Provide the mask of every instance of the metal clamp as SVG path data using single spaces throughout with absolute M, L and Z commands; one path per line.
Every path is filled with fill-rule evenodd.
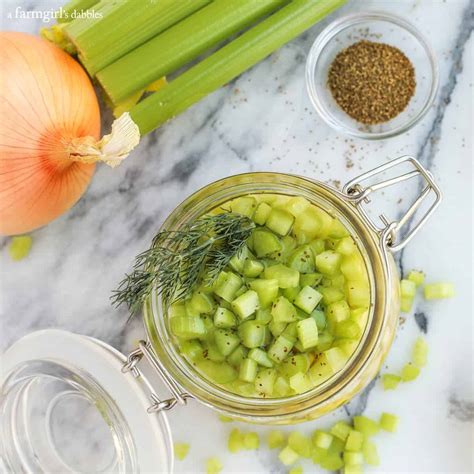
M 432 178 L 431 173 L 422 166 L 418 160 L 410 156 L 402 156 L 390 162 L 380 166 L 353 179 L 344 185 L 343 192 L 345 197 L 355 205 L 371 228 L 376 232 L 380 234 L 383 242 L 392 252 L 396 252 L 402 249 L 414 236 L 424 224 L 441 202 L 442 194 L 439 188 Z M 364 208 L 362 204 L 370 202 L 369 195 L 374 192 L 379 190 L 421 175 L 427 183 L 422 192 L 400 220 L 390 222 L 387 217 L 383 214 L 379 216 L 384 226 L 382 227 L 375 224 Z M 403 163 L 411 163 L 414 169 L 408 172 L 392 178 L 364 187 L 361 183 L 366 180 Z M 435 196 L 435 200 L 427 211 L 399 242 L 397 242 L 398 236 L 402 227 L 409 223 L 417 210 L 432 191 Z
M 177 384 L 156 356 L 149 342 L 140 340 L 138 344 L 138 348 L 131 352 L 127 358 L 127 362 L 123 365 L 122 370 L 123 373 L 131 372 L 135 378 L 140 377 L 141 373 L 137 365 L 145 355 L 145 358 L 156 371 L 163 382 L 172 394 L 172 398 L 162 400 L 154 393 L 151 394 L 152 404 L 147 410 L 148 413 L 155 413 L 172 409 L 178 404 L 185 405 L 190 398 L 195 398 L 191 395 L 182 391 L 181 387 Z

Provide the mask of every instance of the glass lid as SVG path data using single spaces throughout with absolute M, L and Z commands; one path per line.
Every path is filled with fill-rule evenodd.
M 59 330 L 42 330 L 24 337 L 11 346 L 0 359 L 0 470 L 21 473 L 110 473 L 151 472 L 170 473 L 173 467 L 173 456 L 171 434 L 166 417 L 163 413 L 146 413 L 150 403 L 151 388 L 143 375 L 136 378 L 130 373 L 124 374 L 121 370 L 127 359 L 119 351 L 95 339 Z

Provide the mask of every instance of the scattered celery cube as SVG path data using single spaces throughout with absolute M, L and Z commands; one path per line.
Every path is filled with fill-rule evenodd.
M 299 459 L 299 455 L 289 446 L 286 446 L 279 454 L 279 459 L 284 465 L 289 466 L 293 464 Z
M 345 451 L 343 455 L 343 459 L 346 465 L 359 465 L 363 464 L 364 458 L 362 452 L 357 452 Z
M 346 440 L 345 450 L 350 451 L 357 451 L 357 452 L 361 451 L 363 444 L 364 438 L 363 434 L 355 430 L 351 430 Z
M 299 455 L 306 458 L 311 458 L 312 443 L 310 438 L 294 430 L 289 436 L 288 441 L 288 445 Z
M 212 457 L 207 460 L 206 464 L 207 474 L 219 474 L 223 468 L 223 466 L 220 460 L 216 457 Z
M 386 413 L 382 413 L 379 424 L 380 424 L 380 427 L 386 431 L 391 432 L 395 432 L 397 429 L 399 421 L 398 417 L 392 414 Z
M 281 448 L 285 445 L 285 436 L 282 431 L 270 431 L 268 435 L 268 445 L 270 449 Z
M 345 422 L 343 421 L 339 421 L 331 428 L 330 433 L 334 436 L 338 438 L 343 441 L 346 441 L 347 437 L 348 437 L 351 430 L 351 426 Z
M 424 296 L 426 300 L 441 299 L 450 298 L 455 295 L 454 285 L 451 283 L 435 283 L 431 284 L 426 284 L 424 287 Z
M 424 273 L 420 271 L 412 270 L 408 275 L 407 279 L 410 281 L 414 282 L 417 287 L 418 287 L 423 284 L 425 279 L 425 275 Z
M 399 384 L 401 380 L 401 376 L 394 374 L 383 374 L 382 377 L 382 382 L 384 390 L 392 390 L 396 388 Z
M 250 450 L 254 450 L 258 449 L 259 445 L 259 438 L 257 433 L 255 432 L 249 432 L 244 434 L 243 443 L 245 449 Z
M 378 466 L 380 463 L 376 445 L 371 441 L 369 440 L 365 440 L 364 443 L 362 451 L 363 451 L 364 459 L 367 464 L 373 466 Z
M 407 382 L 415 380 L 419 375 L 420 371 L 419 367 L 416 366 L 409 363 L 405 365 L 402 369 L 401 374 L 401 378 L 403 382 Z
M 19 261 L 27 257 L 31 249 L 32 245 L 32 240 L 31 236 L 24 235 L 22 236 L 18 236 L 12 237 L 9 245 L 8 250 L 11 259 L 15 261 Z
M 295 467 L 291 468 L 288 474 L 303 474 L 303 468 L 300 466 Z
M 365 436 L 368 437 L 372 436 L 379 432 L 380 427 L 379 427 L 378 423 L 369 418 L 365 416 L 355 416 L 353 419 L 354 428 Z
M 425 366 L 427 362 L 428 346 L 425 340 L 420 336 L 416 341 L 412 353 L 412 360 L 415 365 L 419 367 Z
M 186 443 L 182 443 L 176 442 L 174 444 L 174 453 L 177 459 L 182 460 L 184 460 L 188 453 L 190 448 L 190 445 Z
M 322 298 L 322 294 L 313 288 L 309 286 L 305 286 L 298 294 L 294 302 L 295 305 L 304 311 L 309 314 L 314 310 Z
M 236 453 L 244 448 L 243 439 L 243 435 L 238 428 L 234 428 L 230 433 L 229 435 L 228 442 L 228 450 L 232 453 Z
M 313 435 L 312 441 L 313 441 L 314 446 L 323 449 L 328 449 L 332 443 L 333 437 L 332 435 L 323 431 L 317 430 Z

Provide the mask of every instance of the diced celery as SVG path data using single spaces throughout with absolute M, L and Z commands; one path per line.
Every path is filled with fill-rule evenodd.
M 378 466 L 380 463 L 376 445 L 371 441 L 366 439 L 364 442 L 362 451 L 363 453 L 364 459 L 367 464 L 373 466 Z
M 247 246 L 245 245 L 244 245 L 239 252 L 232 257 L 229 262 L 229 266 L 235 271 L 239 273 L 243 272 L 245 262 L 250 258 L 250 252 Z
M 357 251 L 357 247 L 352 237 L 348 236 L 343 238 L 337 243 L 335 250 L 339 253 L 345 256 L 351 255 Z
M 219 474 L 223 468 L 223 465 L 221 461 L 216 457 L 210 457 L 206 462 L 206 474 Z
M 414 298 L 416 294 L 416 285 L 413 281 L 405 279 L 401 279 L 400 286 L 401 296 L 404 297 Z
M 308 391 L 313 388 L 313 384 L 309 376 L 300 372 L 292 376 L 289 380 L 290 386 L 295 392 L 300 394 Z
M 309 370 L 308 373 L 314 385 L 317 385 L 328 379 L 334 372 L 327 359 L 324 353 L 320 353 L 315 360 Z
M 9 254 L 11 259 L 15 261 L 19 261 L 27 257 L 31 249 L 33 240 L 31 236 L 25 235 L 20 236 L 15 236 L 11 238 L 8 249 Z
M 359 344 L 359 339 L 340 339 L 334 342 L 334 347 L 338 347 L 349 357 L 354 353 L 357 348 Z
M 236 453 L 243 449 L 244 445 L 243 444 L 243 435 L 239 429 L 237 428 L 233 428 L 235 429 L 232 429 L 229 435 L 228 442 L 228 450 L 232 453 Z
M 248 217 L 252 217 L 253 213 L 254 213 L 257 206 L 257 202 L 255 198 L 250 196 L 243 196 L 245 197 L 240 197 L 233 200 L 230 205 L 232 213 L 235 213 L 247 216 Z
M 334 436 L 331 444 L 328 450 L 329 454 L 336 455 L 340 455 L 343 453 L 345 444 L 345 440 L 341 440 L 341 439 L 335 436 Z
M 257 374 L 257 362 L 251 359 L 244 359 L 240 365 L 239 375 L 239 379 L 245 382 L 254 382 Z
M 312 460 L 314 464 L 320 464 L 329 454 L 328 450 L 317 447 L 314 447 L 312 451 Z
M 311 347 L 315 347 L 318 342 L 318 330 L 316 322 L 313 318 L 310 317 L 297 323 L 297 328 L 298 338 L 302 345 L 303 349 L 307 349 Z
M 285 436 L 283 432 L 278 430 L 276 431 L 270 431 L 268 434 L 268 446 L 270 449 L 281 448 L 285 445 Z
M 370 302 L 370 289 L 368 281 L 360 281 L 347 281 L 345 288 L 349 305 L 353 308 L 358 307 L 368 307 Z
M 362 465 L 360 464 L 345 464 L 342 471 L 342 474 L 363 474 Z
M 280 296 L 273 305 L 271 311 L 272 316 L 274 322 L 291 322 L 297 320 L 297 314 L 296 309 L 284 296 Z
M 360 416 L 355 416 L 353 419 L 354 428 L 365 436 L 368 437 L 372 436 L 378 433 L 380 428 L 378 423 L 367 417 L 362 415 Z
M 302 373 L 306 373 L 310 366 L 310 360 L 307 354 L 296 354 L 284 360 L 280 365 L 278 369 L 281 374 L 288 378 L 300 372 Z
M 407 279 L 410 281 L 414 282 L 417 287 L 418 287 L 423 284 L 425 279 L 425 275 L 422 271 L 412 270 L 408 275 Z
M 332 443 L 333 437 L 332 435 L 326 432 L 319 430 L 318 430 L 314 432 L 312 439 L 314 446 L 323 449 L 328 449 Z
M 218 296 L 222 298 L 229 303 L 233 301 L 237 292 L 242 286 L 242 282 L 241 278 L 234 273 L 230 272 L 226 272 L 223 279 L 219 285 L 214 289 L 214 293 Z
M 317 239 L 313 240 L 308 244 L 312 251 L 314 256 L 315 257 L 321 253 L 325 250 L 325 241 L 322 239 Z
M 315 273 L 315 262 L 313 253 L 309 245 L 303 245 L 294 250 L 291 254 L 288 259 L 288 266 L 304 274 Z
M 328 232 L 328 237 L 330 238 L 337 239 L 341 239 L 349 235 L 349 233 L 347 229 L 338 218 L 333 218 L 331 224 L 330 228 Z
M 265 223 L 266 227 L 273 231 L 275 233 L 284 236 L 288 234 L 293 224 L 294 220 L 294 216 L 282 209 L 273 208 L 270 213 Z
M 361 280 L 365 280 L 367 277 L 367 273 L 363 258 L 359 253 L 353 253 L 347 256 L 344 256 L 340 265 L 340 269 L 343 274 L 348 280 L 352 280 L 356 281 Z
M 362 333 L 365 328 L 367 324 L 369 312 L 368 309 L 364 308 L 357 308 L 355 309 L 350 311 L 350 319 L 357 323 Z
M 360 337 L 360 330 L 359 326 L 356 322 L 349 320 L 338 322 L 335 326 L 334 335 L 338 337 L 351 339 L 355 339 Z
M 335 454 L 328 454 L 328 456 L 324 457 L 320 463 L 321 467 L 324 469 L 331 471 L 337 471 L 341 469 L 343 467 L 344 463 L 340 456 Z
M 424 298 L 427 300 L 441 299 L 450 298 L 455 295 L 454 285 L 451 283 L 435 283 L 431 284 L 426 284 L 424 287 Z
M 253 239 L 253 248 L 255 253 L 259 258 L 279 252 L 282 250 L 282 245 L 279 238 L 271 232 L 264 230 L 258 229 L 253 231 L 252 235 Z
M 258 449 L 259 445 L 259 438 L 257 433 L 255 432 L 249 432 L 244 434 L 243 442 L 245 449 L 250 450 L 254 450 Z
M 235 369 L 230 365 L 224 362 L 216 362 L 209 360 L 204 360 L 196 364 L 197 368 L 201 371 L 210 379 L 217 383 L 222 384 L 228 383 L 234 381 L 238 375 Z
M 301 290 L 301 289 L 298 285 L 297 287 L 287 288 L 282 290 L 283 296 L 288 299 L 293 304 L 298 295 Z
M 274 395 L 278 396 L 279 397 L 285 397 L 289 395 L 292 390 L 287 380 L 287 379 L 282 376 L 278 376 L 275 381 L 274 386 L 274 392 L 273 390 Z
M 248 348 L 255 348 L 263 345 L 265 338 L 265 325 L 259 322 L 254 320 L 250 320 L 242 323 L 239 327 L 238 331 L 243 345 Z
M 286 202 L 285 207 L 294 217 L 296 217 L 306 210 L 311 204 L 310 203 L 306 198 L 300 196 L 296 196 L 291 198 Z
M 348 437 L 350 432 L 351 432 L 351 426 L 345 422 L 343 421 L 339 421 L 331 428 L 330 433 L 334 436 L 345 442 Z
M 289 354 L 289 353 L 293 347 L 294 342 L 283 335 L 281 333 L 275 340 L 268 350 L 268 356 L 275 362 L 279 363 L 285 359 Z
M 206 333 L 206 328 L 201 318 L 195 317 L 180 316 L 170 319 L 170 324 L 171 330 L 173 334 L 180 338 L 185 339 L 191 339 L 198 338 L 202 336 Z
M 302 466 L 296 466 L 290 469 L 288 474 L 303 474 L 303 470 Z
M 253 220 L 256 224 L 261 225 L 265 225 L 266 221 L 272 210 L 271 206 L 268 204 L 264 202 L 260 202 L 257 207 L 255 212 L 253 216 Z
M 249 359 L 253 360 L 260 365 L 268 368 L 272 368 L 273 364 L 272 360 L 268 357 L 267 353 L 261 349 L 257 348 L 253 348 L 255 349 L 251 349 L 248 355 Z
M 414 300 L 414 298 L 406 296 L 401 296 L 400 301 L 400 308 L 401 312 L 407 313 L 411 311 Z
M 311 313 L 310 317 L 314 319 L 316 322 L 316 324 L 319 332 L 325 329 L 326 325 L 326 318 L 324 312 L 320 310 L 316 309 Z
M 271 305 L 273 301 L 277 298 L 279 286 L 278 285 L 278 280 L 274 279 L 258 279 L 253 281 L 249 284 L 250 288 L 255 291 L 258 295 L 260 308 L 266 308 Z
M 299 459 L 299 456 L 291 447 L 287 446 L 280 452 L 278 457 L 282 464 L 289 466 L 293 464 Z
M 225 357 L 220 351 L 213 340 L 208 341 L 204 343 L 203 353 L 203 357 L 212 361 L 217 362 L 223 362 L 225 359 Z
M 264 269 L 264 265 L 260 262 L 256 260 L 248 259 L 247 259 L 244 264 L 243 270 L 243 274 L 245 277 L 252 278 L 258 277 L 263 271 Z
M 401 378 L 399 375 L 386 373 L 382 375 L 382 382 L 384 390 L 392 390 L 396 388 L 399 384 L 401 380 Z
M 260 322 L 263 324 L 267 324 L 271 322 L 272 321 L 272 317 L 270 308 L 259 308 L 256 313 L 256 315 L 255 320 Z
M 190 446 L 188 443 L 184 443 L 176 442 L 174 444 L 174 453 L 177 459 L 182 460 L 184 460 L 189 452 Z
M 364 438 L 363 434 L 356 430 L 351 430 L 346 440 L 345 449 L 345 450 L 350 451 L 354 451 L 358 452 L 362 450 L 364 439 Z
M 415 380 L 419 375 L 420 373 L 420 368 L 416 366 L 409 363 L 405 365 L 402 369 L 401 374 L 401 378 L 403 382 L 407 382 Z
M 427 362 L 428 346 L 425 340 L 420 336 L 416 341 L 412 351 L 412 360 L 415 365 L 419 367 L 424 367 Z
M 327 275 L 334 275 L 338 272 L 341 261 L 341 255 L 331 250 L 328 250 L 321 253 L 315 257 L 316 267 L 318 270 L 320 272 Z
M 215 313 L 214 318 L 214 325 L 218 328 L 230 328 L 236 326 L 236 319 L 234 315 L 231 311 L 227 309 L 222 307 L 218 307 Z
M 293 234 L 297 237 L 298 242 L 302 243 L 306 243 L 312 240 L 319 235 L 321 235 L 322 228 L 322 224 L 316 211 L 316 207 L 310 206 L 299 214 L 296 218 L 294 223 L 293 230 Z
M 305 458 L 311 458 L 312 443 L 310 438 L 297 431 L 290 432 L 288 439 L 288 445 L 292 449 L 299 455 Z
M 345 451 L 343 455 L 343 459 L 346 464 L 349 465 L 359 465 L 363 464 L 364 460 L 364 458 L 362 452 L 357 452 Z
M 349 306 L 345 300 L 341 300 L 328 304 L 326 310 L 326 314 L 329 321 L 334 324 L 344 321 L 349 319 L 350 315 L 350 310 Z
M 249 290 L 244 293 L 232 301 L 231 305 L 234 311 L 241 319 L 245 319 L 253 315 L 259 306 L 259 300 L 257 292 L 253 290 Z
M 258 373 L 255 382 L 255 387 L 258 393 L 267 396 L 271 396 L 273 392 L 274 385 L 276 378 L 277 374 L 274 369 L 261 369 Z
M 319 273 L 308 273 L 306 274 L 301 274 L 300 277 L 300 283 L 302 287 L 307 286 L 315 287 L 315 286 L 319 284 L 323 276 Z
M 295 287 L 299 285 L 299 279 L 300 275 L 298 271 L 281 264 L 278 264 L 273 266 L 265 268 L 264 275 L 266 279 L 274 279 L 278 280 L 278 284 L 280 288 L 288 288 Z
M 199 314 L 208 314 L 213 312 L 215 307 L 215 302 L 211 296 L 201 291 L 197 291 L 191 296 L 190 304 L 191 308 Z
M 337 347 L 333 347 L 325 351 L 324 352 L 328 362 L 334 372 L 336 372 L 343 368 L 348 359 L 348 357 L 343 350 Z
M 181 302 L 177 303 L 173 303 L 169 308 L 168 312 L 168 316 L 171 318 L 182 316 L 187 316 L 185 305 Z
M 313 288 L 309 286 L 305 286 L 299 293 L 295 300 L 295 305 L 309 314 L 314 310 L 322 298 L 322 294 Z
M 181 342 L 180 347 L 181 353 L 185 356 L 191 360 L 194 360 L 202 356 L 203 348 L 201 344 L 196 340 L 186 340 Z
M 337 288 L 334 288 L 330 287 L 328 288 L 318 288 L 318 290 L 323 296 L 322 300 L 325 305 L 328 305 L 335 302 L 342 300 L 345 298 L 344 292 Z
M 229 330 L 223 329 L 217 329 L 214 333 L 214 340 L 217 347 L 220 352 L 225 356 L 229 355 L 238 347 L 240 343 L 240 339 L 236 334 Z
M 287 323 L 283 322 L 278 322 L 272 321 L 268 326 L 271 332 L 271 333 L 275 338 L 281 334 L 282 334 L 285 329 L 287 325 Z
M 398 417 L 392 414 L 387 413 L 383 412 L 381 416 L 379 423 L 380 427 L 384 430 L 390 432 L 396 432 L 398 425 L 399 421 Z
M 235 367 L 239 367 L 242 361 L 246 358 L 248 351 L 244 346 L 240 345 L 227 357 L 227 360 L 231 365 Z

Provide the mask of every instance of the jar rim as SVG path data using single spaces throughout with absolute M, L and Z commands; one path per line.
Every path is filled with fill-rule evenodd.
M 380 286 L 375 276 L 374 266 L 376 266 L 379 274 L 383 274 L 385 285 L 391 273 L 382 257 L 383 249 L 377 234 L 369 228 L 357 211 L 340 191 L 326 184 L 296 175 L 271 172 L 254 172 L 230 176 L 214 182 L 202 188 L 190 196 L 175 208 L 162 225 L 161 229 L 176 229 L 185 223 L 203 215 L 224 202 L 242 195 L 266 193 L 283 194 L 306 197 L 313 203 L 341 219 L 356 240 L 365 262 L 370 282 L 371 301 L 366 329 L 357 349 L 343 368 L 323 383 L 305 393 L 279 398 L 264 398 L 246 397 L 232 393 L 220 387 L 197 372 L 181 354 L 172 342 L 173 337 L 163 315 L 160 298 L 155 292 L 144 305 L 144 321 L 149 340 L 157 355 L 177 382 L 203 403 L 213 408 L 234 416 L 258 421 L 285 418 L 289 414 L 285 411 L 290 402 L 296 408 L 291 414 L 315 410 L 314 399 L 323 397 L 318 406 L 330 405 L 335 395 L 345 389 L 350 392 L 358 373 L 366 367 L 368 361 L 373 358 L 377 348 L 376 342 L 380 337 L 386 313 L 386 292 L 376 288 Z M 377 369 L 370 372 L 367 383 L 377 374 L 378 364 Z

